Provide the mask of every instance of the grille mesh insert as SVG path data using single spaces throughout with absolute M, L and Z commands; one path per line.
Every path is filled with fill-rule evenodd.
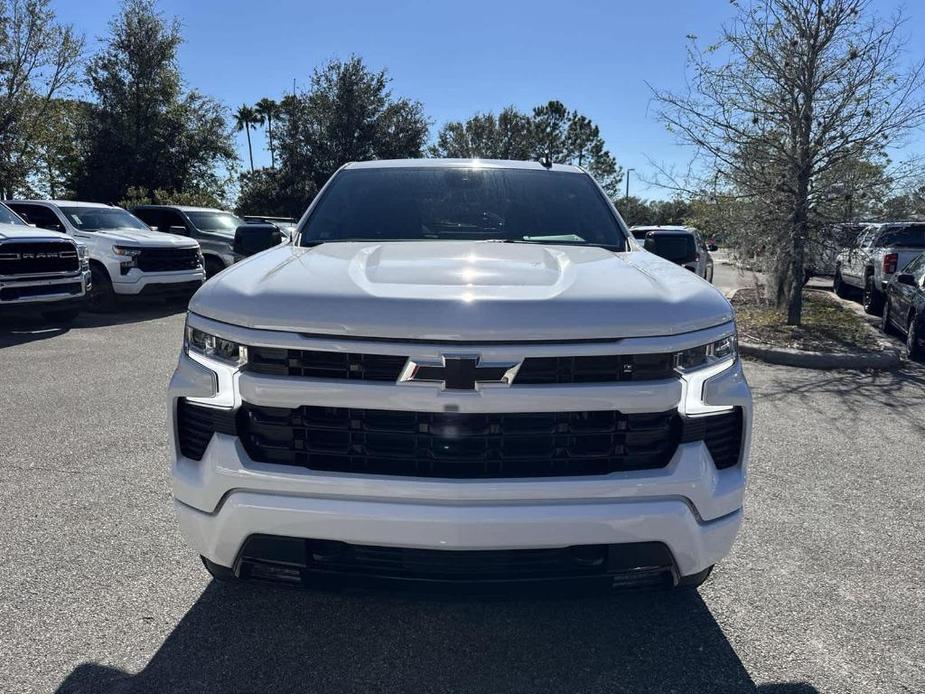
M 606 474 L 616 471 L 660 468 L 668 463 L 680 439 L 681 421 L 676 411 L 648 414 L 625 414 L 615 411 L 497 414 L 427 413 L 306 406 L 295 409 L 269 408 L 244 404 L 238 414 L 238 433 L 247 452 L 256 461 L 308 467 L 313 470 L 449 478 L 535 477 Z

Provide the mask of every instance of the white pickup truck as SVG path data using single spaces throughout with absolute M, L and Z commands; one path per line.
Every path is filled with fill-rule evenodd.
M 376 580 L 485 586 L 512 579 L 518 586 L 556 580 L 591 582 L 609 587 L 699 585 L 730 549 L 741 524 L 753 404 L 738 356 L 732 308 L 722 294 L 701 277 L 641 249 L 599 186 L 582 168 L 525 162 L 433 159 L 346 164 L 332 177 L 302 218 L 292 243 L 264 251 L 233 266 L 204 285 L 190 303 L 184 346 L 168 390 L 175 508 L 185 537 L 216 578 L 269 580 L 311 585 Z
M 198 243 L 193 239 L 157 232 L 123 209 L 98 203 L 51 200 L 10 200 L 5 203 L 26 220 L 37 227 L 65 233 L 86 245 L 89 251 L 92 285 L 89 295 L 89 306 L 95 310 L 112 310 L 119 298 L 138 297 L 188 298 L 201 286 L 205 278 L 203 260 Z
M 41 316 L 57 324 L 68 324 L 75 318 L 85 303 L 87 289 L 90 285 L 89 259 L 87 249 L 64 234 L 31 227 L 4 205 L 0 203 L 0 319 Z
M 855 243 L 837 255 L 833 290 L 840 296 L 845 296 L 853 289 L 863 290 L 863 306 L 869 314 L 879 315 L 883 312 L 886 288 L 891 278 L 925 250 L 925 222 L 898 222 L 897 223 L 869 224 L 858 236 Z

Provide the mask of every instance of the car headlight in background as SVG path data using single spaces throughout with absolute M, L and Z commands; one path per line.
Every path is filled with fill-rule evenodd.
M 140 248 L 115 245 L 112 248 L 113 254 L 126 258 L 120 262 L 120 273 L 123 275 L 127 274 L 133 267 L 137 267 L 137 256 L 141 254 L 142 250 Z
M 89 252 L 85 245 L 77 245 L 77 252 L 80 265 L 80 269 L 83 271 L 89 270 Z
M 230 366 L 239 367 L 247 362 L 247 347 L 226 339 L 213 335 L 194 327 L 187 325 L 184 346 L 186 352 L 191 355 L 195 354 Z

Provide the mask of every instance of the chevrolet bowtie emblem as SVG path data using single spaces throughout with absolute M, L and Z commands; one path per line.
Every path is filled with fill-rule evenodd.
M 522 362 L 483 362 L 478 355 L 443 355 L 439 361 L 416 360 L 409 358 L 398 380 L 399 383 L 437 384 L 446 390 L 477 390 L 480 384 L 494 384 L 511 385 Z

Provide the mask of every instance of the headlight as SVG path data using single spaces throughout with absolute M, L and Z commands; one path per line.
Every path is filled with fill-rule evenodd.
M 711 366 L 727 360 L 734 361 L 737 355 L 737 336 L 733 334 L 717 341 L 678 352 L 675 356 L 675 367 L 683 373 Z
M 82 245 L 77 245 L 77 252 L 81 270 L 89 270 L 89 253 L 86 247 Z
M 737 337 L 735 333 L 719 340 L 675 353 L 676 371 L 680 374 L 682 387 L 680 410 L 683 415 L 692 417 L 730 411 L 735 408 L 731 405 L 716 405 L 705 402 L 704 389 L 708 381 L 731 368 L 737 361 Z
M 142 248 L 120 246 L 116 245 L 112 247 L 113 254 L 120 256 L 135 257 L 141 254 Z
M 189 354 L 196 354 L 237 368 L 247 362 L 247 347 L 226 339 L 212 335 L 192 326 L 187 325 L 184 346 L 185 351 Z

